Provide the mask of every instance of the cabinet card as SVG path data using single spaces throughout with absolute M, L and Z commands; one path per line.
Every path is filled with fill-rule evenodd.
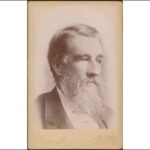
M 110 149 L 117 149 L 122 148 L 122 16 L 122 7 L 123 5 L 121 1 L 29 1 L 28 4 L 28 147 L 36 149 L 101 149 L 105 148 Z

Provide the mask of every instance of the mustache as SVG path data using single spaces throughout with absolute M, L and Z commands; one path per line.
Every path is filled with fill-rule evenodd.
M 96 84 L 94 85 L 99 86 L 101 82 L 100 83 L 100 79 L 96 78 L 87 78 L 89 79 L 85 79 L 81 80 L 81 84 L 87 85 L 90 84 Z
M 77 76 L 73 74 L 69 71 L 64 71 L 62 75 L 60 80 L 60 84 L 59 84 L 63 91 L 65 95 L 69 97 L 70 98 L 75 96 L 82 91 L 82 90 L 86 92 L 87 91 L 89 90 L 90 92 L 90 88 L 95 88 L 95 91 L 97 91 L 101 97 L 105 97 L 102 95 L 105 95 L 105 82 L 102 76 L 85 77 L 81 79 Z

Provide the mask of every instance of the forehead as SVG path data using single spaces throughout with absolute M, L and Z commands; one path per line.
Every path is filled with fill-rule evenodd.
M 99 40 L 96 38 L 90 37 L 86 37 L 81 35 L 77 35 L 70 39 L 68 39 L 67 44 L 68 52 L 75 55 L 82 55 L 86 54 L 92 56 L 96 55 L 103 54 L 103 52 L 102 45 L 101 45 Z

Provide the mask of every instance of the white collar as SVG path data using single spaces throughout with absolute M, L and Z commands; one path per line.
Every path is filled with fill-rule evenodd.
M 80 113 L 81 114 L 78 114 L 74 113 L 74 112 L 69 106 L 67 102 L 67 99 L 59 88 L 57 88 L 58 93 L 63 106 L 66 113 L 74 128 L 99 128 L 98 124 L 88 115 Z

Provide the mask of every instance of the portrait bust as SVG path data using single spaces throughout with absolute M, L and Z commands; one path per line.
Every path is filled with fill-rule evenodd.
M 51 71 L 55 80 L 56 86 L 50 92 L 44 93 L 38 96 L 35 101 L 35 112 L 36 124 L 38 124 L 38 127 L 44 129 L 64 129 L 87 128 L 93 128 L 108 129 L 110 126 L 109 122 L 110 122 L 113 112 L 107 101 L 107 92 L 105 87 L 105 83 L 103 77 L 103 63 L 105 57 L 105 53 L 101 39 L 100 34 L 97 29 L 88 25 L 82 24 L 75 24 L 66 27 L 57 31 L 52 38 L 49 45 L 48 53 L 47 57 Z

